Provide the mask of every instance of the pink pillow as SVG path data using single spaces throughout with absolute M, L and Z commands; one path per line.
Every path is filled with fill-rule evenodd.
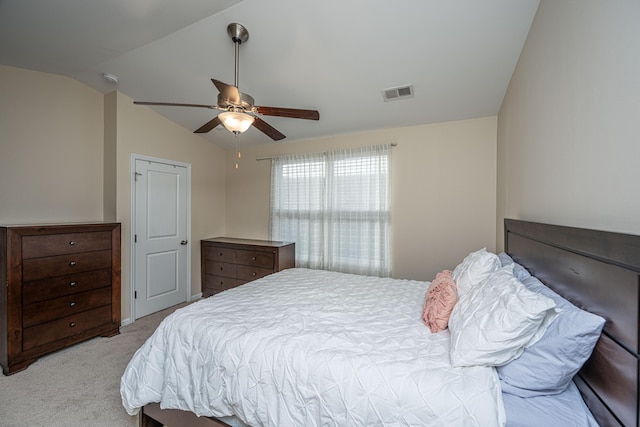
M 444 270 L 436 275 L 436 277 L 431 283 L 428 289 L 425 300 L 422 317 L 424 322 L 430 329 L 432 333 L 439 333 L 447 328 L 450 315 L 457 300 L 457 289 L 450 270 Z

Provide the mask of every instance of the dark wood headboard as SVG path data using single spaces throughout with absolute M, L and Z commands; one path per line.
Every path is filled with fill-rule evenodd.
M 640 350 L 639 317 L 640 309 L 640 236 L 505 219 L 505 251 L 545 284 L 580 308 L 602 316 L 606 321 L 603 333 L 592 355 L 575 379 L 586 403 L 601 426 L 640 426 L 639 398 Z

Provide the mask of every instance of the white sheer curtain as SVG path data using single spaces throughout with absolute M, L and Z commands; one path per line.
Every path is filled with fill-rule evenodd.
M 391 144 L 386 145 L 309 154 L 278 157 L 272 160 L 270 233 L 273 240 L 292 241 L 296 243 L 296 266 L 386 277 L 391 273 L 390 238 L 390 184 Z

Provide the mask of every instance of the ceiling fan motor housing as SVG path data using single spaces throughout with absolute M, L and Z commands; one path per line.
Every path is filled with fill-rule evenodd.
M 239 92 L 240 96 L 240 99 L 230 99 L 222 93 L 218 93 L 217 102 L 218 107 L 231 110 L 236 109 L 241 109 L 247 112 L 251 112 L 255 103 L 254 98 L 244 93 Z

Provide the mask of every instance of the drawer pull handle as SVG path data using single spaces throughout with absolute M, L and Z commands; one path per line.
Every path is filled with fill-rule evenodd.
M 71 287 L 75 287 L 76 286 L 76 282 L 75 281 L 71 281 L 73 282 L 70 282 L 69 286 Z
M 75 266 L 76 265 L 76 261 L 72 261 L 68 264 L 71 266 Z
M 252 260 L 255 261 L 256 259 L 255 255 L 253 258 L 252 256 Z
M 255 272 L 253 272 L 252 275 L 255 276 L 258 274 Z
M 77 243 L 76 242 L 72 240 L 73 241 L 69 241 L 69 245 L 73 246 Z
M 223 270 L 223 266 L 222 268 L 221 266 L 219 270 L 222 271 Z
M 72 328 L 76 326 L 76 323 L 74 322 L 72 322 L 68 325 Z
M 219 253 L 219 256 L 223 256 L 223 253 Z
M 68 305 L 72 308 L 76 306 L 76 303 L 74 302 L 72 302 Z

